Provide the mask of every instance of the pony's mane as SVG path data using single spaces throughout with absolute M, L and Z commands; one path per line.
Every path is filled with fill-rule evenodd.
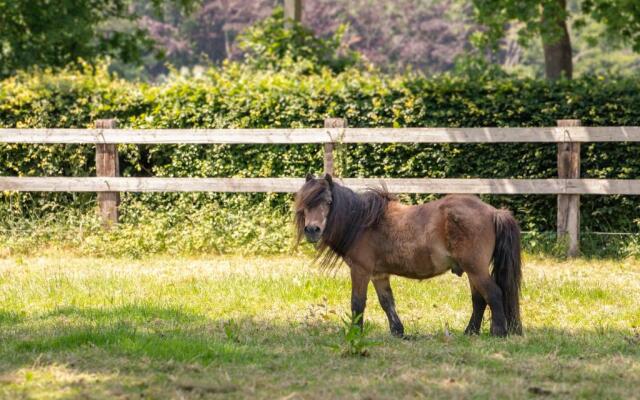
M 304 229 L 304 208 L 313 208 L 324 200 L 331 199 L 331 204 L 324 231 L 321 239 L 316 246 L 318 253 L 316 259 L 323 268 L 330 269 L 336 266 L 345 256 L 360 236 L 364 230 L 376 227 L 380 222 L 387 208 L 388 203 L 397 199 L 385 189 L 376 189 L 370 188 L 361 193 L 357 193 L 350 189 L 335 183 L 331 183 L 324 179 L 312 179 L 305 184 L 296 195 L 295 206 L 295 224 L 297 236 L 297 244 L 301 241 Z

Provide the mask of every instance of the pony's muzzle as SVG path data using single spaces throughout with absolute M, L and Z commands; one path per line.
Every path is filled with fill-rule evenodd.
M 307 225 L 309 226 L 305 226 L 304 230 L 305 236 L 309 242 L 316 243 L 314 242 L 320 241 L 319 240 L 321 236 L 321 229 L 319 226 L 315 225 Z

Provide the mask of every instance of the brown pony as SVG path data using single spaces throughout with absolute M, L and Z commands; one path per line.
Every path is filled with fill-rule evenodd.
M 360 194 L 336 183 L 329 174 L 317 179 L 310 175 L 295 197 L 295 223 L 299 242 L 304 234 L 309 242 L 317 243 L 319 262 L 326 267 L 335 266 L 341 259 L 350 267 L 352 287 L 351 307 L 353 317 L 361 316 L 356 322 L 362 326 L 368 283 L 372 280 L 380 303 L 388 318 L 391 334 L 404 337 L 404 328 L 397 314 L 388 275 L 397 275 L 415 279 L 429 279 L 450 270 L 460 276 L 466 272 L 470 283 L 473 310 L 465 334 L 478 334 L 487 304 L 491 310 L 492 317 L 490 333 L 497 336 L 522 333 L 519 305 L 521 275 L 520 234 L 518 223 L 507 210 L 499 210 L 470 195 L 450 195 L 426 204 L 409 206 L 402 204 L 384 190 L 370 189 Z M 493 269 L 488 268 L 493 261 Z

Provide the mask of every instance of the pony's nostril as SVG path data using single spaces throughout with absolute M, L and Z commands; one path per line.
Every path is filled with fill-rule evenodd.
M 304 229 L 305 233 L 308 234 L 316 234 L 320 232 L 320 227 L 316 226 L 306 226 Z

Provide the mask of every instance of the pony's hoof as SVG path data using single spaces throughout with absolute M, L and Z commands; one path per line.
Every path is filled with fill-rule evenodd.
M 467 327 L 464 332 L 464 335 L 469 336 L 477 336 L 480 334 L 480 330 L 479 329 L 471 328 Z
M 509 331 L 508 334 L 511 335 L 523 336 L 523 331 L 522 326 L 514 326 L 516 327 L 511 327 L 507 330 Z
M 394 337 L 399 338 L 403 338 L 403 340 L 405 336 L 403 331 L 391 331 L 391 335 Z
M 491 331 L 491 335 L 497 337 L 506 337 L 507 335 L 507 330 L 503 328 L 493 328 L 492 326 Z
M 404 335 L 404 328 L 402 324 L 392 324 L 390 327 L 390 333 L 395 337 L 402 338 Z

